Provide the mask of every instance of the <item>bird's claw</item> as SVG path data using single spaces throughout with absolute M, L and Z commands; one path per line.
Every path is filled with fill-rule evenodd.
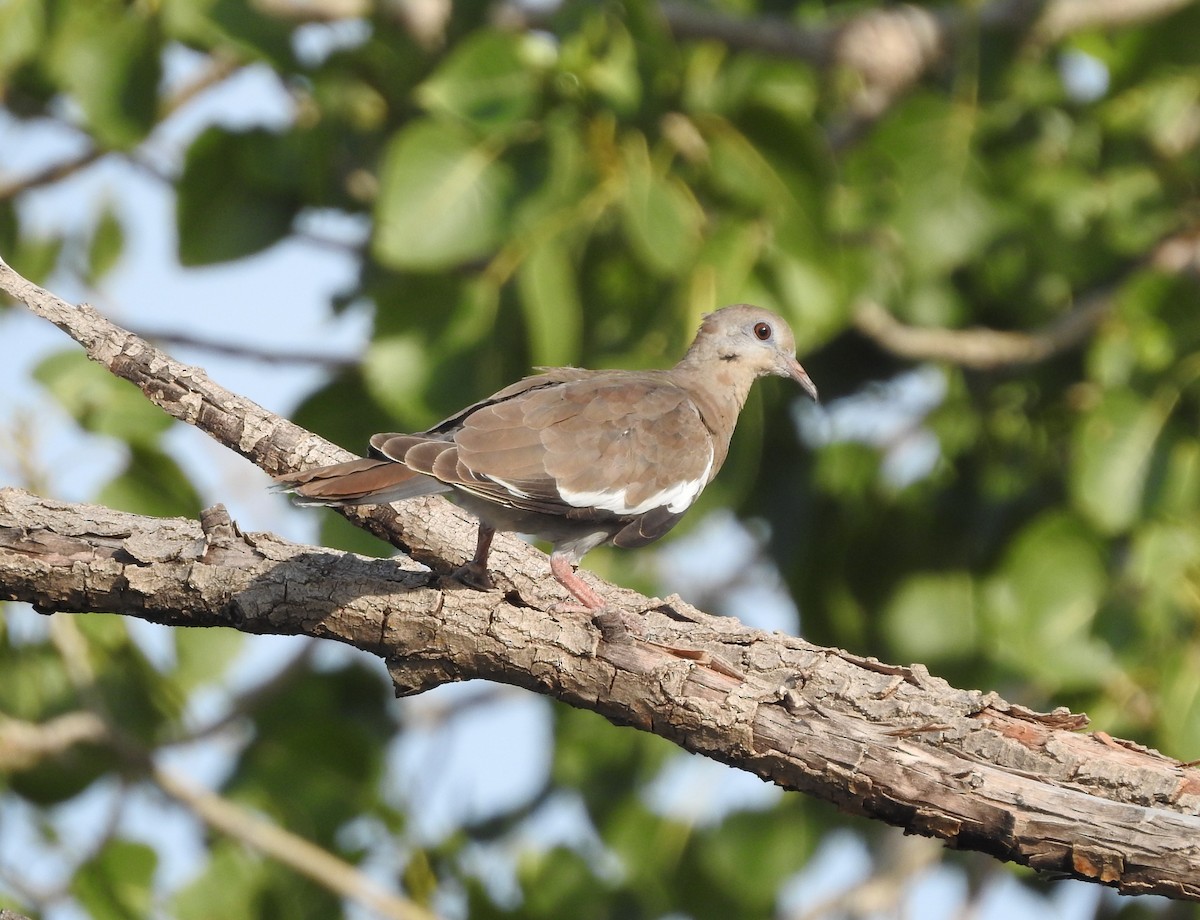
M 592 621 L 600 631 L 602 640 L 609 643 L 627 643 L 632 641 L 632 635 L 624 617 L 619 610 L 608 607 L 592 610 Z
M 471 562 L 454 569 L 449 577 L 467 586 L 478 590 L 485 591 L 494 589 L 495 583 L 485 567 L 476 565 Z

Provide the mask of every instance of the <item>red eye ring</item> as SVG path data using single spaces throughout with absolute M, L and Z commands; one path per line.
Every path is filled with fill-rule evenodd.
M 768 341 L 772 335 L 772 331 L 771 327 L 768 323 L 759 321 L 753 328 L 754 335 L 761 341 Z

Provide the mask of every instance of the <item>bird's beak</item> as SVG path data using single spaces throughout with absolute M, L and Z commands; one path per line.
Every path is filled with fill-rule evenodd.
M 815 402 L 819 402 L 818 390 L 806 371 L 794 357 L 784 355 L 784 373 L 780 376 L 786 376 L 796 381 Z

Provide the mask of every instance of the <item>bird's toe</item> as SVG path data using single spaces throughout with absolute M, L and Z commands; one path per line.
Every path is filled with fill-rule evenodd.
M 632 635 L 625 618 L 619 610 L 609 607 L 592 610 L 592 621 L 600 631 L 603 641 L 611 643 L 626 642 L 632 641 Z
M 485 591 L 494 589 L 495 583 L 485 567 L 468 563 L 457 568 L 450 574 L 453 579 L 475 589 Z

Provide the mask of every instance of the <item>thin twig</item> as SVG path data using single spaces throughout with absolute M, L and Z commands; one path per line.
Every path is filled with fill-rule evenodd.
M 88 148 L 70 159 L 44 168 L 29 175 L 0 184 L 0 202 L 11 200 L 25 192 L 57 182 L 86 168 L 111 151 L 98 147 L 94 142 Z M 237 60 L 223 55 L 214 55 L 208 68 L 198 77 L 175 92 L 160 106 L 159 123 L 184 106 L 200 93 L 230 76 L 241 65 Z
M 1048 4 L 1038 23 L 1037 33 L 1045 41 L 1054 42 L 1074 33 L 1091 29 L 1108 29 L 1164 17 L 1192 4 L 1196 0 L 1056 0 Z
M 28 770 L 44 760 L 58 756 L 77 744 L 105 742 L 109 734 L 103 720 L 90 711 L 76 711 L 57 716 L 39 725 L 0 715 L 0 772 Z
M 360 362 L 357 357 L 332 355 L 322 352 L 298 350 L 290 351 L 261 348 L 215 340 L 180 332 L 152 331 L 130 327 L 131 331 L 145 339 L 160 345 L 194 348 L 220 355 L 267 364 L 312 364 L 334 371 L 356 366 Z
M 1195 0 L 993 0 L 980 7 L 958 4 L 934 8 L 905 4 L 869 10 L 816 25 L 798 25 L 786 18 L 769 16 L 741 17 L 674 0 L 664 0 L 658 5 L 665 25 L 677 39 L 717 40 L 733 48 L 804 61 L 822 70 L 839 70 L 856 76 L 860 83 L 850 97 L 845 112 L 825 129 L 831 150 L 844 150 L 863 136 L 926 72 L 947 59 L 964 40 L 976 40 L 979 33 L 1026 32 L 1049 44 L 1081 30 L 1122 26 L 1167 16 Z
M 355 867 L 305 839 L 248 811 L 213 792 L 193 784 L 174 773 L 156 765 L 151 768 L 151 777 L 163 792 L 188 808 L 210 827 L 247 844 L 341 896 L 354 901 L 390 920 L 437 920 L 437 915 L 404 897 L 387 891 Z
M 0 202 L 10 200 L 27 191 L 57 182 L 87 167 L 104 155 L 106 151 L 93 146 L 69 160 L 48 166 L 24 177 L 0 184 Z
M 167 744 L 188 744 L 208 738 L 221 732 L 234 722 L 252 713 L 263 703 L 273 698 L 294 679 L 309 669 L 316 646 L 316 642 L 307 642 L 298 654 L 291 659 L 271 678 L 250 688 L 234 697 L 225 713 L 208 723 L 169 740 Z
M 357 868 L 325 850 L 210 791 L 197 786 L 178 775 L 152 763 L 149 752 L 139 748 L 134 760 L 149 765 L 150 778 L 169 796 L 185 806 L 212 829 L 227 834 L 308 877 L 338 895 L 355 902 L 389 920 L 438 920 L 434 913 L 397 894 L 386 891 Z M 41 724 L 0 717 L 0 771 L 25 770 L 46 759 L 61 755 L 76 744 L 89 743 L 116 746 L 124 755 L 132 742 L 112 724 L 90 709 L 64 714 Z M 68 668 L 74 679 L 90 680 L 90 665 L 81 669 L 76 650 L 68 646 L 83 637 L 77 631 L 73 638 L 66 632 Z M 71 617 L 56 617 L 55 621 L 71 622 Z
M 910 326 L 899 321 L 879 303 L 871 300 L 863 301 L 855 311 L 854 324 L 859 331 L 888 352 L 908 360 L 944 362 L 977 370 L 989 370 L 1037 363 L 1081 345 L 1111 311 L 1121 285 L 1119 281 L 1095 290 L 1081 297 L 1074 308 L 1043 327 L 1031 332 L 1005 331 L 979 327 L 961 330 Z M 1124 277 L 1146 268 L 1181 275 L 1200 276 L 1200 231 L 1190 229 L 1161 240 L 1148 255 L 1130 266 Z
M 1080 344 L 1087 339 L 1112 306 L 1112 290 L 1105 289 L 1083 300 L 1076 308 L 1046 326 L 1032 332 L 1003 331 L 980 327 L 962 330 L 909 326 L 896 319 L 876 301 L 863 301 L 857 309 L 854 318 L 855 327 L 879 346 L 899 357 L 917 361 L 938 361 L 978 370 L 993 370 L 1005 367 L 1037 363 Z
M 864 22 L 874 20 L 888 28 L 905 29 L 914 16 L 936 29 L 945 54 L 951 50 L 947 41 L 976 27 L 991 32 L 1010 32 L 1031 29 L 1044 41 L 1056 41 L 1082 30 L 1118 27 L 1163 18 L 1191 4 L 1196 0 L 996 0 L 974 8 L 958 4 L 932 8 L 901 4 L 885 9 L 874 9 L 816 25 L 799 25 L 790 19 L 774 16 L 743 17 L 676 0 L 662 0 L 658 7 L 668 29 L 679 39 L 717 40 L 733 48 L 806 61 L 819 67 L 853 64 L 839 56 L 837 46 L 841 33 L 861 28 Z M 895 48 L 893 37 L 882 36 L 883 51 L 890 52 Z

